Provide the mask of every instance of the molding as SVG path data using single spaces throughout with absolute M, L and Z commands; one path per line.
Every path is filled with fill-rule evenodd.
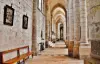
M 87 41 L 100 41 L 100 38 L 96 39 L 90 39 Z

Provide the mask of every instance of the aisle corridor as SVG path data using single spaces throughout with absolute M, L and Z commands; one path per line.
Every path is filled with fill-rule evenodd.
M 65 45 L 63 41 L 59 41 L 61 42 L 56 42 L 55 45 L 56 46 L 52 48 L 48 48 L 38 54 L 39 55 L 32 58 L 34 59 L 30 59 L 25 63 L 28 64 L 84 64 L 84 61 L 82 60 L 71 58 L 67 56 L 68 54 L 68 50 Z
M 100 0 L 0 0 L 0 45 L 0 64 L 100 64 Z M 55 44 L 51 43 L 54 42 L 55 42 Z M 29 58 L 26 60 L 24 59 Z M 48 45 L 49 43 L 49 47 Z

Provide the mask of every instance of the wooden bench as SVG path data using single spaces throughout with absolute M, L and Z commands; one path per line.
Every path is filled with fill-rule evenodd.
M 20 64 L 21 63 L 20 60 L 23 60 L 24 64 L 27 57 L 28 59 L 31 54 L 33 58 L 33 53 L 29 51 L 29 46 L 25 46 L 23 47 L 13 49 L 0 52 L 0 64 L 14 64 L 15 63 Z M 12 52 L 16 52 L 17 56 L 13 58 L 6 61 L 4 61 L 4 56 L 5 54 L 12 53 Z M 23 49 L 27 49 L 27 52 L 26 52 L 22 54 L 21 55 L 21 50 L 25 50 Z

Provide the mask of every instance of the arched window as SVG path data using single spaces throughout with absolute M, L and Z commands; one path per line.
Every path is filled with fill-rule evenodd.
M 38 8 L 42 13 L 43 11 L 43 7 L 44 9 L 43 5 L 44 7 L 44 0 L 38 0 Z

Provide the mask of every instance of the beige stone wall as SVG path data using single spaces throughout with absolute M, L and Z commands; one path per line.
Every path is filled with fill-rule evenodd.
M 89 39 L 100 39 L 100 0 L 94 0 L 90 1 L 92 0 L 87 0 L 87 5 L 88 19 L 88 26 L 89 32 L 88 30 L 89 34 Z M 91 3 L 92 3 L 92 4 L 91 5 Z
M 36 25 L 36 30 L 37 34 L 36 38 L 37 44 L 37 50 L 38 52 L 40 48 L 38 47 L 40 46 L 39 43 L 43 42 L 45 45 L 45 40 L 42 40 L 41 35 L 41 30 L 43 33 L 43 39 L 45 39 L 45 16 L 41 13 L 43 12 L 39 11 L 38 7 L 37 10 L 36 14 L 37 12 L 36 20 L 37 18 Z
M 36 0 L 36 3 L 35 4 L 36 4 L 36 11 L 35 12 L 36 12 L 36 15 L 35 16 L 36 16 L 36 20 L 35 21 L 36 22 L 36 36 L 35 37 L 36 37 L 36 48 L 37 48 L 37 52 L 39 52 L 40 49 L 40 44 L 39 43 L 41 43 L 41 42 L 44 43 L 44 45 L 45 45 L 45 16 L 43 11 L 40 11 L 40 9 L 38 8 L 38 5 L 37 2 L 38 2 L 38 0 Z M 41 38 L 41 31 L 42 31 L 42 38 Z M 41 39 L 43 38 L 44 40 Z M 44 9 L 45 10 L 45 8 Z M 45 47 L 45 46 L 44 47 Z
M 24 46 L 29 45 L 30 45 L 31 48 L 32 38 L 32 15 L 33 3 L 32 2 L 34 1 L 30 0 L 0 0 L 0 51 L 11 49 Z M 10 6 L 11 6 L 11 2 L 12 4 L 12 6 L 15 10 L 14 17 L 13 26 L 4 25 L 3 23 L 4 11 L 4 7 L 6 4 Z M 22 21 L 24 13 L 25 15 L 26 13 L 29 18 L 28 19 L 28 29 L 23 29 L 22 26 Z M 15 54 L 8 54 L 13 56 Z

